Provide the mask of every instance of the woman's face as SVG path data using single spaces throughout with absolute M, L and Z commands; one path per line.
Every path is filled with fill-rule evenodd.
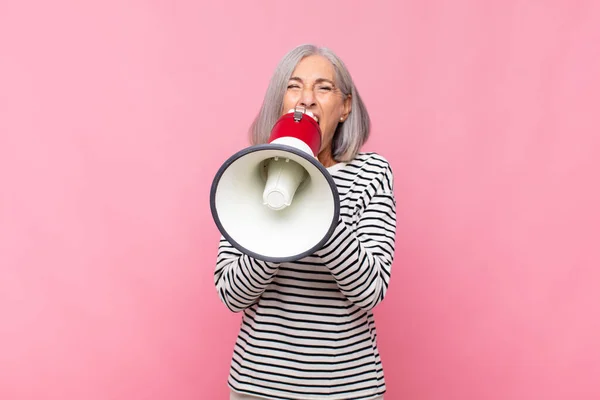
M 292 74 L 283 101 L 283 112 L 286 113 L 297 106 L 302 106 L 314 114 L 318 121 L 322 134 L 322 144 L 320 153 L 331 154 L 332 139 L 338 124 L 345 121 L 351 110 L 351 101 L 350 96 L 345 97 L 335 85 L 335 72 L 332 64 L 324 56 L 314 55 L 306 57 L 299 62 Z

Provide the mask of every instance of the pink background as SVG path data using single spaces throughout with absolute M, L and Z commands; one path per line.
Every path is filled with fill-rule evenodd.
M 305 41 L 331 46 L 347 62 L 373 117 L 373 137 L 365 149 L 379 151 L 394 165 L 398 203 L 398 247 L 389 296 L 377 310 L 380 343 L 389 390 L 385 400 L 482 399 L 600 399 L 600 3 L 596 1 L 443 1 L 439 0 L 258 2 L 174 1 L 44 1 L 2 0 L 0 12 L 0 398 L 8 400 L 227 399 L 226 376 L 240 315 L 231 314 L 218 300 L 212 279 L 218 234 L 208 209 L 209 186 L 217 168 L 229 155 L 247 145 L 245 131 L 258 107 L 275 64 L 288 49 Z

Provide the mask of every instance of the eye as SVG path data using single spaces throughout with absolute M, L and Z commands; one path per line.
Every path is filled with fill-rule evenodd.
M 290 84 L 286 87 L 289 89 L 295 88 L 299 88 L 299 85 L 295 84 Z
M 319 86 L 318 89 L 324 91 L 331 91 L 332 89 L 332 87 L 324 85 L 323 86 Z

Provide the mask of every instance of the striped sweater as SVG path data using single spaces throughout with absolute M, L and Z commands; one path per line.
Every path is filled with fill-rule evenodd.
M 257 260 L 241 253 L 222 238 L 219 244 L 214 278 L 217 291 L 222 302 L 233 312 L 243 312 L 242 322 L 233 353 L 228 381 L 230 388 L 237 392 L 272 399 L 372 399 L 385 393 L 385 379 L 377 344 L 377 335 L 372 309 L 384 299 L 389 283 L 395 246 L 396 216 L 392 169 L 380 154 L 362 152 L 351 162 L 337 164 L 329 168 L 340 195 L 340 219 L 329 241 L 315 254 L 295 262 L 278 264 Z

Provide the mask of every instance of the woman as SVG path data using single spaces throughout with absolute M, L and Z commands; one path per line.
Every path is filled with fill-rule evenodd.
M 340 219 L 330 240 L 316 253 L 297 262 L 277 264 L 254 259 L 238 251 L 222 237 L 219 246 L 215 274 L 215 283 L 220 299 L 233 312 L 243 312 L 242 325 L 235 345 L 228 381 L 232 399 L 382 399 L 386 388 L 383 370 L 378 350 L 376 329 L 372 311 L 384 298 L 389 284 L 395 244 L 396 220 L 392 170 L 387 161 L 379 154 L 360 152 L 361 147 L 369 137 L 370 121 L 366 109 L 343 62 L 331 50 L 303 44 L 289 52 L 279 63 L 268 87 L 262 107 L 251 128 L 252 144 L 266 143 L 274 123 L 285 112 L 301 105 L 316 116 L 323 136 L 322 147 L 317 157 L 335 179 L 341 202 Z

